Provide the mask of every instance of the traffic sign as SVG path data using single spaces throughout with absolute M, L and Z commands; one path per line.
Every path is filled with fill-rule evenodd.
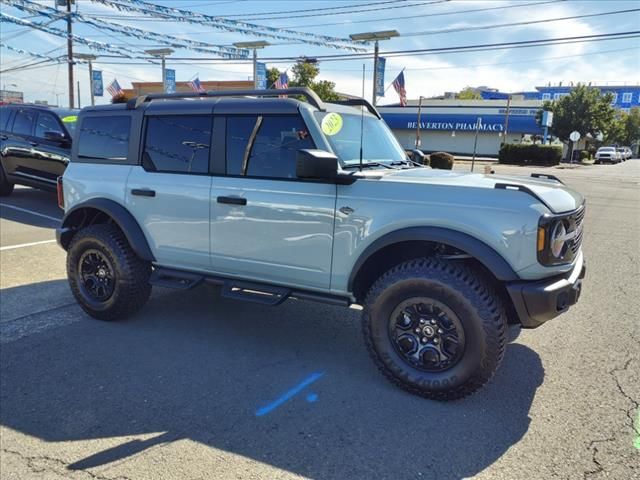
M 572 131 L 569 137 L 571 141 L 575 142 L 579 140 L 581 136 L 579 132 L 577 131 Z

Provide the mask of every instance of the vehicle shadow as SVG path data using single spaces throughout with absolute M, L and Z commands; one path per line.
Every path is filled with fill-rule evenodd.
M 11 221 L 42 228 L 55 228 L 59 226 L 61 222 L 47 217 L 62 218 L 62 211 L 57 205 L 57 198 L 55 193 L 25 187 L 15 188 L 13 193 L 8 197 L 4 197 L 0 198 L 0 218 Z M 12 208 L 16 207 L 44 215 L 45 217 Z
M 72 441 L 155 433 L 145 440 L 132 440 L 75 460 L 68 469 L 89 469 L 130 457 L 156 445 L 188 439 L 311 478 L 423 478 L 456 479 L 473 476 L 491 465 L 526 434 L 530 420 L 527 413 L 545 373 L 538 355 L 522 344 L 509 344 L 502 369 L 484 390 L 465 400 L 447 403 L 428 401 L 406 393 L 388 383 L 377 371 L 368 357 L 361 338 L 358 312 L 322 305 L 292 301 L 274 309 L 219 298 L 216 290 L 205 286 L 186 292 L 161 292 L 134 319 L 110 324 L 86 318 L 77 306 L 66 307 L 66 315 L 76 315 L 80 320 L 4 343 L 0 351 L 0 420 L 2 425 L 49 442 Z M 255 413 L 314 372 L 323 376 L 264 417 Z

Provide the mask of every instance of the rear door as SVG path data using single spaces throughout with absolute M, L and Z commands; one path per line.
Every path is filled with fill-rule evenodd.
M 33 132 L 37 116 L 35 109 L 19 107 L 15 109 L 15 112 L 6 133 L 6 140 L 4 140 L 3 155 L 3 165 L 7 174 L 16 178 L 39 179 L 38 177 L 30 166 L 33 158 L 33 147 L 36 143 L 33 137 Z
M 140 165 L 132 167 L 127 184 L 127 206 L 145 233 L 158 264 L 169 267 L 193 270 L 208 270 L 210 266 L 209 251 L 209 204 L 211 181 L 209 170 L 213 125 L 210 106 L 208 113 L 179 114 L 158 112 L 145 115 L 142 137 Z
M 301 117 L 297 114 L 275 115 L 220 116 L 215 119 L 225 130 L 226 174 L 213 177 L 211 196 L 211 260 L 213 269 L 223 274 L 266 282 L 306 288 L 329 289 L 330 281 L 336 195 L 336 184 L 300 180 L 295 176 L 297 149 L 314 148 L 314 143 Z

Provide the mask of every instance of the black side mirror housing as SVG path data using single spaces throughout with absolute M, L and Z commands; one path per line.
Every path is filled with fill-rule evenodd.
M 49 141 L 58 142 L 56 143 L 64 144 L 69 142 L 69 140 L 66 136 L 66 135 L 61 132 L 55 131 L 45 131 L 44 134 L 44 138 Z
M 338 158 L 332 153 L 323 150 L 311 149 L 302 149 L 297 151 L 297 155 L 296 174 L 298 178 L 321 179 L 332 180 L 337 178 L 338 174 Z
M 409 158 L 413 161 L 422 165 L 426 164 L 425 163 L 425 155 L 421 150 L 417 149 L 412 149 L 409 154 Z

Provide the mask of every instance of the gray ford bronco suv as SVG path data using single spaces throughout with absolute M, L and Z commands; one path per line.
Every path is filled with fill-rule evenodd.
M 577 302 L 585 269 L 581 245 L 585 207 L 583 197 L 551 175 L 534 174 L 532 179 L 433 170 L 409 159 L 374 107 L 362 99 L 326 104 L 311 90 L 301 88 L 284 90 L 157 94 L 138 97 L 127 104 L 87 107 L 80 112 L 70 164 L 58 182 L 58 198 L 65 215 L 56 239 L 66 251 L 69 283 L 77 301 L 89 315 L 102 320 L 116 320 L 135 313 L 147 302 L 153 285 L 186 290 L 204 282 L 221 286 L 222 296 L 275 306 L 289 299 L 320 301 L 339 306 L 361 306 L 364 340 L 377 366 L 392 382 L 413 393 L 437 400 L 458 399 L 480 388 L 492 377 L 503 357 L 509 323 L 532 329 L 560 314 Z

